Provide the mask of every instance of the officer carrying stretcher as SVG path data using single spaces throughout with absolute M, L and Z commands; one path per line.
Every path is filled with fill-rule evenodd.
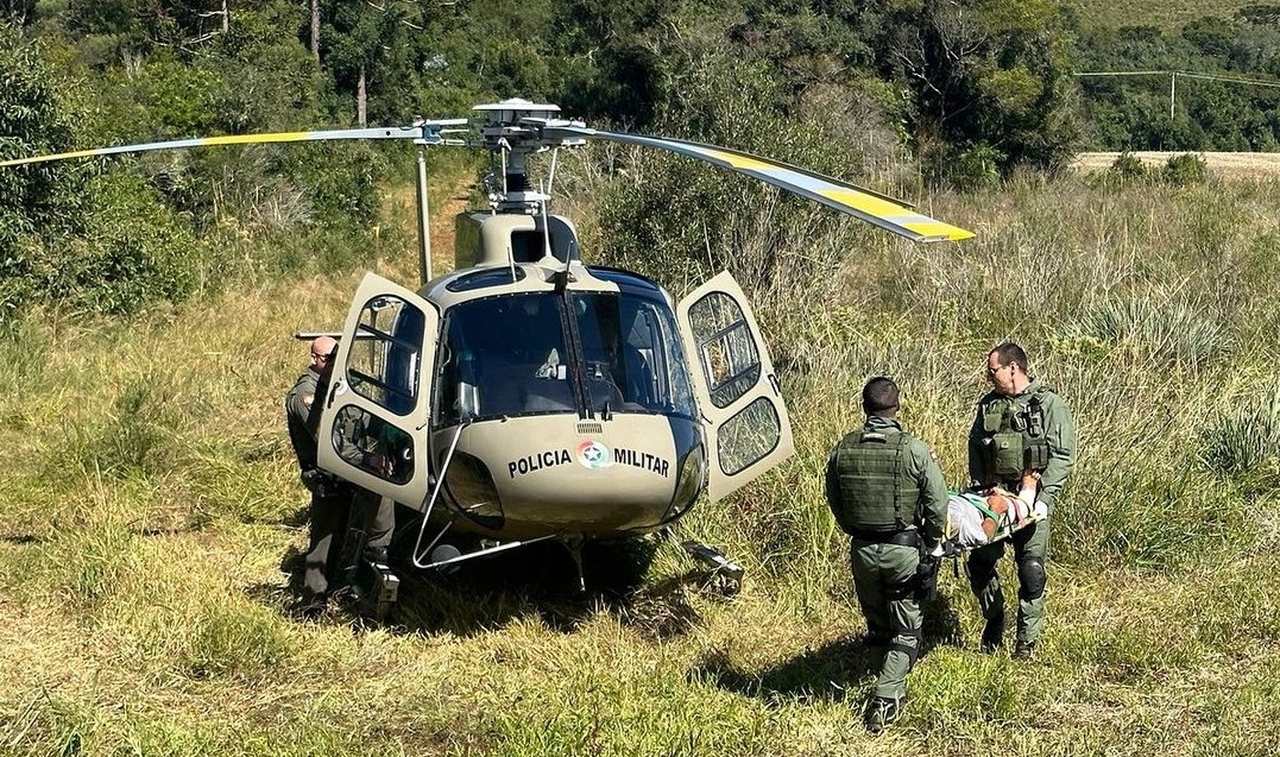
M 987 354 L 987 375 L 994 389 L 980 400 L 968 443 L 969 472 L 975 486 L 999 486 L 1014 491 L 1027 471 L 1041 474 L 1033 508 L 1038 521 L 1011 534 L 1019 582 L 1019 603 L 1014 657 L 1031 658 L 1044 627 L 1046 574 L 1045 569 L 1049 543 L 1049 521 L 1055 499 L 1059 496 L 1074 461 L 1075 439 L 1071 410 L 1055 392 L 1028 376 L 1028 360 L 1025 351 L 1015 343 L 1005 341 Z M 1005 622 L 1004 598 L 997 572 L 998 561 L 1005 551 L 1004 540 L 971 551 L 968 560 L 969 579 L 986 621 L 981 643 L 983 651 L 994 652 L 1002 645 Z

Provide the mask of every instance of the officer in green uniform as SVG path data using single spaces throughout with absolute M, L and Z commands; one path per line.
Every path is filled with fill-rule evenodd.
M 326 594 L 336 584 L 349 584 L 355 580 L 362 560 L 385 565 L 394 526 L 394 501 L 329 475 L 317 467 L 317 436 L 321 406 L 314 399 L 326 395 L 338 343 L 330 337 L 321 336 L 311 343 L 311 365 L 285 397 L 285 407 L 290 437 L 301 471 L 302 482 L 312 493 L 310 542 L 305 562 L 303 587 L 306 593 L 315 596 Z M 351 428 L 340 437 L 349 444 L 338 454 L 353 453 L 359 458 L 359 449 L 352 443 L 364 430 Z M 359 459 L 351 459 L 352 464 L 359 465 Z
M 1028 375 L 1028 361 L 1024 349 L 1008 341 L 992 349 L 987 356 L 987 374 L 995 389 L 980 400 L 968 444 L 969 473 L 975 484 L 984 486 L 1001 485 L 1014 491 L 1025 470 L 1041 474 L 1034 510 L 1045 518 L 1016 532 L 1012 537 L 1019 582 L 1019 608 L 1017 618 L 1015 658 L 1031 658 L 1044 628 L 1046 572 L 1050 526 L 1049 517 L 1073 464 L 1075 445 L 1074 427 L 1070 409 L 1058 395 Z M 1003 541 L 974 550 L 967 559 L 970 582 L 986 621 L 981 643 L 984 651 L 991 652 L 1002 646 L 1005 623 L 1004 598 L 997 572 L 998 561 L 1006 549 Z
M 942 473 L 925 444 L 902 429 L 896 418 L 900 395 L 894 380 L 879 376 L 870 380 L 863 389 L 862 400 L 867 419 L 864 427 L 845 436 L 830 454 L 826 474 L 826 497 L 839 525 L 851 538 L 851 561 L 856 593 L 868 627 L 868 644 L 886 649 L 878 678 L 866 712 L 867 729 L 876 734 L 898 718 L 906 691 L 905 680 L 920 651 L 922 619 L 919 600 L 922 587 L 936 578 L 938 559 L 932 555 L 944 534 L 948 495 Z
M 334 339 L 323 335 L 311 342 L 310 367 L 297 381 L 285 398 L 285 408 L 290 439 L 300 468 L 302 482 L 311 493 L 310 522 L 310 544 L 305 558 L 304 589 L 311 595 L 322 595 L 327 592 L 332 569 L 338 555 L 334 544 L 347 524 L 350 494 L 344 486 L 327 475 L 317 467 L 317 428 L 319 413 L 312 415 L 311 410 L 322 379 L 327 377 L 337 345 Z

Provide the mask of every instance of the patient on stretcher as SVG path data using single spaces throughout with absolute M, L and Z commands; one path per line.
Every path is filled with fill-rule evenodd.
M 947 538 L 962 550 L 976 548 L 1000 540 L 1039 515 L 1035 511 L 1035 498 L 1039 474 L 1028 470 L 1023 477 L 1018 495 L 999 487 L 950 495 L 948 506 Z

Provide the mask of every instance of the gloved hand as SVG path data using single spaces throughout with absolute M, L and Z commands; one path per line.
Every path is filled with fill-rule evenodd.
M 942 541 L 941 546 L 942 551 L 940 556 L 943 558 L 954 558 L 961 555 L 962 551 L 956 541 L 951 539 Z
M 917 601 L 931 600 L 936 594 L 938 572 L 940 564 L 940 557 L 925 554 L 920 557 L 915 577 L 917 588 Z

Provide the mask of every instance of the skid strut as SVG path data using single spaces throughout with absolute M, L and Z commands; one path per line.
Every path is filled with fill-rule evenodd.
M 700 563 L 712 570 L 712 577 L 723 582 L 724 588 L 728 593 L 736 593 L 740 590 L 745 571 L 743 567 L 731 561 L 718 549 L 696 541 L 689 540 L 682 543 L 682 546 L 688 554 Z

